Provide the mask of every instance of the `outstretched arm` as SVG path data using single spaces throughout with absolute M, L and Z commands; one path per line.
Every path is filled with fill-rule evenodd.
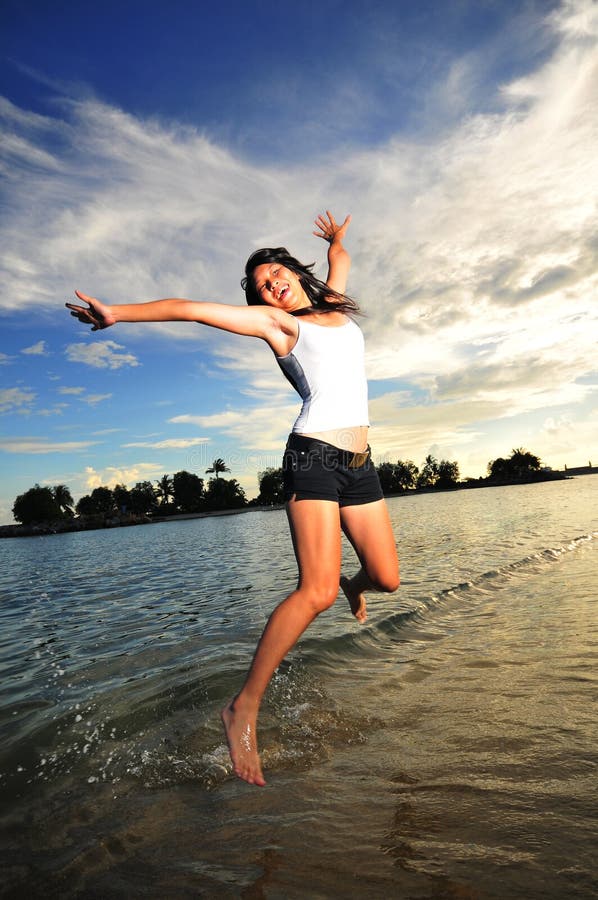
M 187 321 L 200 323 L 238 334 L 259 337 L 267 341 L 275 350 L 282 337 L 293 328 L 293 318 L 281 310 L 265 306 L 245 307 L 217 303 L 201 302 L 173 298 L 139 303 L 119 305 L 109 305 L 75 290 L 76 295 L 86 306 L 69 303 L 64 304 L 71 310 L 71 315 L 84 324 L 90 324 L 93 331 L 104 329 L 120 322 L 148 322 Z
M 327 285 L 339 293 L 345 293 L 351 260 L 349 255 L 342 243 L 351 218 L 349 214 L 341 225 L 337 224 L 332 214 L 327 210 L 325 216 L 320 214 L 315 221 L 317 229 L 313 234 L 329 242 L 328 255 L 328 275 L 326 281 Z

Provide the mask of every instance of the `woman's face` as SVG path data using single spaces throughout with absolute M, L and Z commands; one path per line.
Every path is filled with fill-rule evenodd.
M 277 262 L 263 264 L 256 267 L 252 274 L 256 291 L 260 299 L 267 304 L 290 312 L 312 306 L 302 286 L 298 275 L 290 269 Z

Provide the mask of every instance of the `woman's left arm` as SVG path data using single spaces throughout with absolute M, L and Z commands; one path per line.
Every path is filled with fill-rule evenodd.
M 337 224 L 332 214 L 327 210 L 325 216 L 320 214 L 315 221 L 318 231 L 314 231 L 313 234 L 327 241 L 329 245 L 328 252 L 328 275 L 325 283 L 331 288 L 339 293 L 345 293 L 351 261 L 349 254 L 342 244 L 346 231 L 351 220 L 351 215 L 347 216 L 341 225 Z

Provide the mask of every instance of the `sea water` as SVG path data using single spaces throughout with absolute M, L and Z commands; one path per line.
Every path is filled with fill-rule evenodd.
M 391 498 L 388 502 L 401 560 L 402 586 L 395 595 L 370 595 L 368 623 L 357 625 L 342 598 L 315 622 L 275 675 L 264 702 L 259 733 L 267 786 L 261 790 L 234 779 L 220 727 L 219 710 L 239 686 L 269 612 L 295 584 L 296 568 L 284 510 L 263 511 L 118 529 L 1 541 L 0 688 L 3 896 L 85 897 L 412 898 L 562 898 L 598 896 L 596 864 L 598 780 L 597 678 L 598 479 L 588 476 L 559 482 Z M 349 575 L 357 564 L 347 544 L 342 565 Z

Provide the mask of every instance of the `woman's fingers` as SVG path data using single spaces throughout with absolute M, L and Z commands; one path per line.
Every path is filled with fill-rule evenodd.
M 321 213 L 316 219 L 314 224 L 322 230 L 325 230 L 329 228 L 331 223 L 325 219 Z
M 338 235 L 342 238 L 346 230 L 351 219 L 351 215 L 347 215 L 343 223 L 339 226 L 330 210 L 326 210 L 326 214 L 319 214 L 314 222 L 315 226 L 320 230 L 312 232 L 314 235 L 322 238 L 330 242 Z
M 75 293 L 78 298 L 84 302 L 88 303 L 90 306 L 98 300 L 93 297 L 89 296 L 78 290 L 75 290 Z
M 65 306 L 71 311 L 70 314 L 75 317 L 80 318 L 88 314 L 89 310 L 66 302 Z
M 91 304 L 88 308 L 79 306 L 68 302 L 64 304 L 70 311 L 71 316 L 77 318 L 81 323 L 92 325 L 92 330 L 99 330 L 102 326 L 96 315 L 93 307 L 90 302 L 93 298 L 89 298 L 89 300 L 84 296 L 80 298 Z M 76 292 L 78 296 L 81 296 L 79 292 Z

